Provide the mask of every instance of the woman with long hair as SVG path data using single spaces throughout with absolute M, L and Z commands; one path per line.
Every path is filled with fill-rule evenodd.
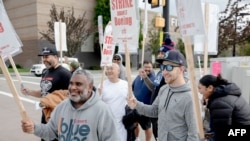
M 215 140 L 221 140 L 220 137 L 223 136 L 228 135 L 228 129 L 230 128 L 239 127 L 243 127 L 246 125 L 250 125 L 250 107 L 242 96 L 240 88 L 234 83 L 231 83 L 221 77 L 220 73 L 218 76 L 208 75 L 203 76 L 199 81 L 199 83 L 198 87 L 199 91 L 203 96 L 204 100 L 207 101 L 207 107 L 209 111 L 210 115 L 210 123 L 211 129 L 215 134 Z

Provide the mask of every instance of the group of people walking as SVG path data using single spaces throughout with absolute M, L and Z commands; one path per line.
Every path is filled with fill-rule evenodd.
M 114 54 L 112 66 L 106 66 L 106 73 L 107 79 L 95 89 L 92 75 L 89 71 L 82 69 L 78 69 L 71 73 L 60 66 L 58 60 L 58 54 L 54 48 L 44 48 L 41 55 L 48 70 L 43 75 L 41 81 L 41 90 L 33 90 L 26 88 L 21 89 L 23 94 L 39 97 L 44 97 L 51 94 L 54 90 L 66 90 L 68 94 L 67 98 L 61 100 L 50 115 L 48 120 L 45 120 L 45 115 L 43 115 L 41 124 L 35 123 L 30 119 L 26 119 L 22 120 L 22 128 L 24 132 L 34 134 L 47 141 L 53 140 L 66 141 L 75 140 L 98 141 L 139 141 L 139 133 L 142 128 L 145 132 L 145 141 L 151 141 L 153 135 L 156 141 L 200 141 L 193 108 L 192 93 L 186 70 L 186 60 L 182 53 L 174 48 L 174 44 L 170 38 L 166 38 L 163 44 L 160 48 L 156 61 L 159 63 L 160 71 L 155 75 L 151 61 L 145 60 L 138 72 L 138 76 L 133 81 L 132 86 L 133 96 L 128 96 L 129 88 L 125 73 L 125 69 L 122 63 L 122 56 L 118 54 Z M 225 127 L 250 125 L 250 107 L 242 97 L 241 92 L 238 86 L 222 78 L 221 75 L 215 76 L 209 74 L 202 77 L 199 81 L 198 90 L 203 97 L 202 104 L 205 104 L 209 114 L 209 128 L 205 133 L 211 133 L 212 136 L 206 137 L 210 140 L 223 141 L 226 128 Z M 43 106 L 44 110 L 48 107 Z

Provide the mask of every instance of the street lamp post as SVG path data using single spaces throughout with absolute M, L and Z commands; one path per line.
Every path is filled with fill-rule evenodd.
M 237 29 L 237 22 L 238 18 L 236 17 L 242 17 L 243 18 L 245 16 L 250 15 L 250 13 L 239 13 L 238 15 L 238 11 L 235 16 L 234 28 L 235 32 L 235 37 L 233 43 L 232 57 L 233 56 L 237 55 L 236 54 L 236 43 Z
M 236 13 L 234 25 L 235 34 L 235 38 L 237 36 L 237 18 L 238 14 Z M 232 55 L 234 57 L 236 53 L 236 43 L 234 38 L 233 46 Z

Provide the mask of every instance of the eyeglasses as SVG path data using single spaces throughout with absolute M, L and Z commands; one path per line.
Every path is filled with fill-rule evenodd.
M 181 67 L 179 66 L 174 66 L 169 64 L 167 65 L 162 65 L 164 64 L 160 65 L 160 69 L 163 71 L 164 70 L 168 71 L 172 71 L 174 68 L 175 67 Z

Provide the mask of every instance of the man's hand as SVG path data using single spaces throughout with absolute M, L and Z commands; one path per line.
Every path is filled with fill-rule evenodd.
M 29 120 L 23 120 L 21 121 L 22 125 L 22 128 L 23 132 L 27 133 L 32 134 L 34 133 L 34 129 L 35 125 L 34 125 L 33 121 Z
M 144 79 L 145 78 L 147 77 L 147 74 L 144 69 L 139 69 L 139 73 L 140 77 Z
M 137 101 L 135 97 L 133 96 L 129 97 L 127 99 L 128 106 L 131 108 L 129 109 L 135 109 L 136 105 L 137 105 Z
M 22 87 L 21 89 L 21 93 L 25 95 L 29 95 L 30 94 L 30 90 L 27 88 Z

